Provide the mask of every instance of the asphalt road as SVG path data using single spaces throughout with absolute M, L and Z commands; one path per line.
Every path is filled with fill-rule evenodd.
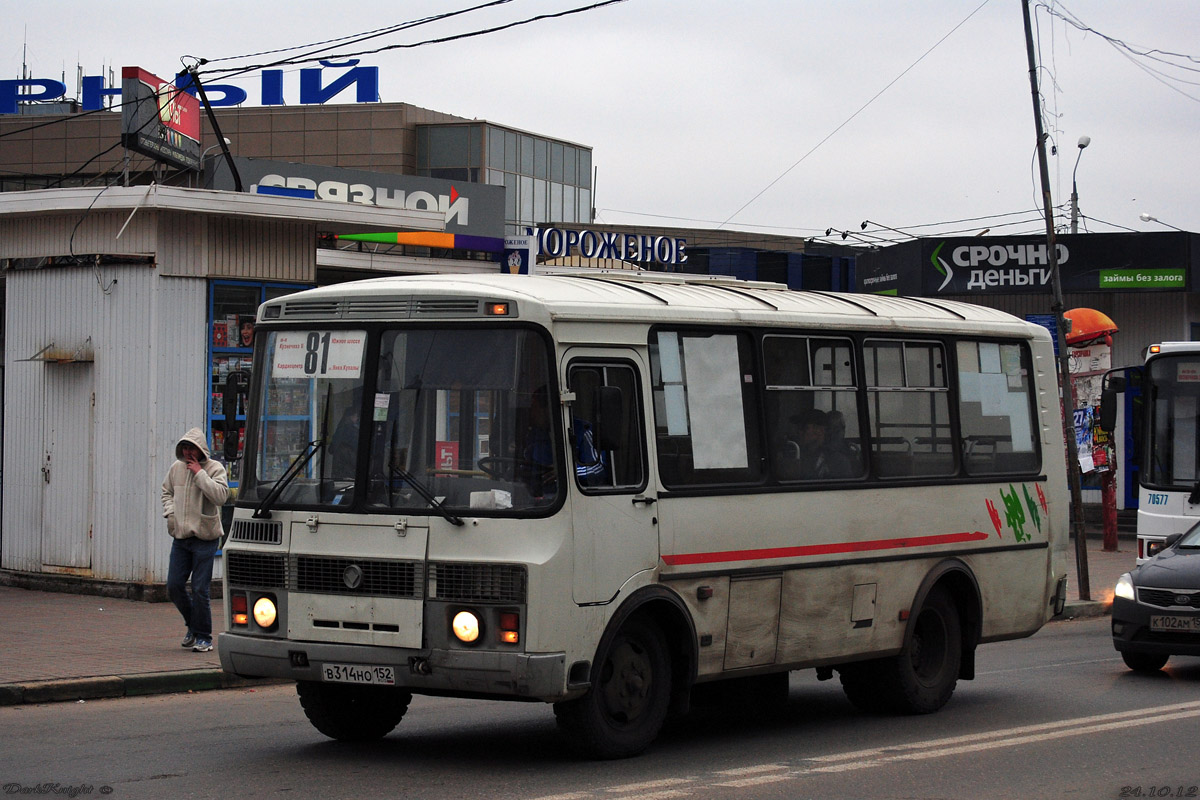
M 812 671 L 793 675 L 789 703 L 767 715 L 724 710 L 700 710 L 669 730 L 647 755 L 621 762 L 580 762 L 562 745 L 549 706 L 416 697 L 405 719 L 388 738 L 365 746 L 330 742 L 310 727 L 290 686 L 0 708 L 0 793 L 9 796 L 56 795 L 125 798 L 379 797 L 468 800 L 472 798 L 563 800 L 702 798 L 745 800 L 813 798 L 1043 798 L 1200 797 L 1200 765 L 1194 755 L 1200 732 L 1200 659 L 1174 659 L 1163 674 L 1147 678 L 1128 672 L 1109 642 L 1107 618 L 1051 624 L 1032 639 L 983 646 L 978 655 L 976 681 L 962 682 L 947 708 L 925 717 L 880 717 L 857 712 L 844 698 L 836 680 L 818 683 Z

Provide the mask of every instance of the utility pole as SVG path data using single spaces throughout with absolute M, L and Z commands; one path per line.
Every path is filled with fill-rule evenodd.
M 1082 503 L 1080 468 L 1073 416 L 1074 405 L 1068 352 L 1065 334 L 1066 327 L 1060 270 L 1058 264 L 1049 176 L 1042 119 L 1040 96 L 1030 16 L 1029 0 L 1021 0 L 1037 141 L 1037 150 L 1047 238 L 1048 257 L 1052 275 L 1053 304 L 1052 308 L 1057 320 L 1056 335 L 1060 373 L 1060 391 L 1063 414 L 1063 429 L 1067 450 L 1067 468 L 1071 502 L 1071 529 L 1075 542 L 1080 598 L 1086 601 L 1091 599 Z

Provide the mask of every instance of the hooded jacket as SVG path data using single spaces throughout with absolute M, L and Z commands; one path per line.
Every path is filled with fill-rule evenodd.
M 220 509 L 229 495 L 225 466 L 211 457 L 204 433 L 199 427 L 190 429 L 177 443 L 175 449 L 176 460 L 170 468 L 162 487 L 163 516 L 167 519 L 168 531 L 174 538 L 183 539 L 194 537 L 206 541 L 219 539 L 223 533 L 220 518 Z M 200 471 L 194 474 L 189 470 L 182 453 L 182 446 L 188 442 L 200 450 Z

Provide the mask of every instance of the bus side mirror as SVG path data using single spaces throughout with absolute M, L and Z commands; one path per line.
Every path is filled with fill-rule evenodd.
M 1116 423 L 1117 401 L 1116 394 L 1125 392 L 1125 379 L 1123 375 L 1113 374 L 1104 375 L 1101 398 L 1099 426 L 1102 430 L 1110 433 L 1115 429 Z
M 597 448 L 602 451 L 622 450 L 623 442 L 621 435 L 623 419 L 623 399 L 621 389 L 614 386 L 600 386 L 595 389 L 595 428 L 594 432 Z

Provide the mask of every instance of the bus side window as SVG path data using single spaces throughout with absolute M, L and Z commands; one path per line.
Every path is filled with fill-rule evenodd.
M 568 388 L 576 396 L 571 408 L 568 433 L 576 481 L 586 491 L 622 490 L 637 491 L 645 486 L 646 466 L 639 383 L 636 370 L 631 364 L 586 362 L 582 364 L 572 364 L 568 372 Z
M 860 479 L 864 473 L 864 464 L 860 445 L 859 414 L 852 344 L 850 340 L 773 334 L 763 337 L 762 345 L 765 386 L 767 439 L 771 447 L 770 458 L 775 477 L 782 482 Z
M 970 475 L 1033 473 L 1040 469 L 1040 460 L 1035 441 L 1034 403 L 1029 358 L 1025 348 L 1018 343 L 959 341 L 957 345 L 957 376 L 964 471 Z
M 756 390 L 753 340 L 746 331 L 686 330 L 663 330 L 653 331 L 650 338 L 651 386 L 653 395 L 655 435 L 660 479 L 665 487 L 754 484 L 762 480 L 765 464 Z
M 949 399 L 945 352 L 939 342 L 895 340 L 866 340 L 863 351 L 867 382 L 874 474 L 882 478 L 943 476 L 955 474 L 956 456 L 951 438 Z

